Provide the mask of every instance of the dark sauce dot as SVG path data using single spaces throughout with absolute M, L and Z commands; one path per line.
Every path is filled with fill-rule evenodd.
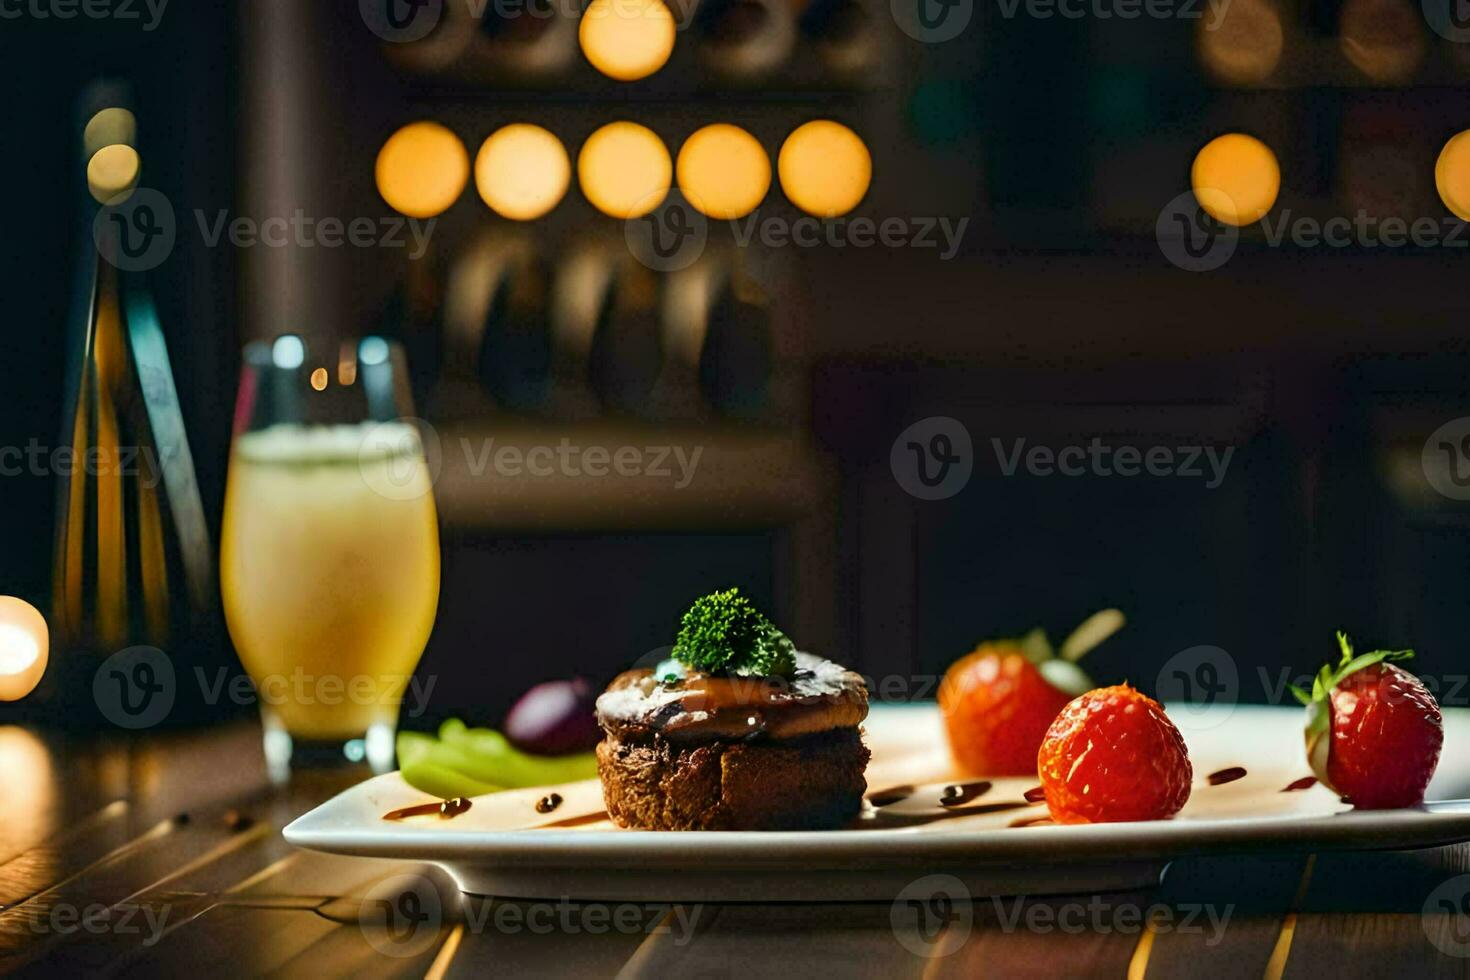
M 989 781 L 975 781 L 966 783 L 949 785 L 945 787 L 941 794 L 940 805 L 946 807 L 960 806 L 983 795 L 993 787 Z
M 883 790 L 869 795 L 868 800 L 874 808 L 888 806 L 908 798 L 915 792 L 915 786 L 906 784 Z
M 468 798 L 460 797 L 444 800 L 439 807 L 439 816 L 446 818 L 452 818 L 469 810 L 472 804 Z
M 563 801 L 562 795 L 555 793 L 550 793 L 542 798 L 536 803 L 535 808 L 537 813 L 544 814 L 550 813 L 559 807 Z
M 1247 775 L 1247 770 L 1243 767 L 1236 766 L 1220 770 L 1210 774 L 1207 778 L 1208 785 L 1217 786 L 1236 781 Z
M 232 832 L 239 832 L 247 829 L 255 824 L 254 818 L 235 809 L 228 809 L 223 816 L 225 825 Z
M 1030 803 L 1038 803 L 1045 801 L 1045 791 L 1043 787 L 1038 786 L 1025 792 L 1024 799 Z
M 462 796 L 437 802 L 427 803 L 393 810 L 383 815 L 384 820 L 400 820 L 415 816 L 439 815 L 443 818 L 452 818 L 470 809 L 472 801 Z
M 1306 790 L 1317 784 L 1318 780 L 1315 776 L 1306 776 L 1289 783 L 1281 792 L 1290 792 Z

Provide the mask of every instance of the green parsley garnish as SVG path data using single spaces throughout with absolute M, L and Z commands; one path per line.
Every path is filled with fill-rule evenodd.
M 795 671 L 795 647 L 791 640 L 768 620 L 736 587 L 704 596 L 696 600 L 684 615 L 672 657 L 690 668 L 708 673 L 730 673 L 748 676 L 791 676 Z

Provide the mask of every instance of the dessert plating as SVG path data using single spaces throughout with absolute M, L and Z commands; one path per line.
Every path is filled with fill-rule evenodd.
M 858 814 L 867 785 L 863 773 L 870 755 L 858 730 L 869 709 L 862 677 L 831 661 L 794 650 L 788 641 L 734 589 L 700 599 L 685 617 L 673 661 L 621 674 L 597 700 L 597 719 L 606 735 L 596 751 L 607 811 L 617 825 L 636 829 L 695 830 L 812 829 L 840 826 Z

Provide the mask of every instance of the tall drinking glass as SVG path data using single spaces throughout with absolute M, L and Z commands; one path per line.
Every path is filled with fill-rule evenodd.
M 397 716 L 435 619 L 441 576 L 437 520 L 422 438 L 413 421 L 403 350 L 379 337 L 368 337 L 322 356 L 293 334 L 247 346 L 238 396 L 221 543 L 221 587 L 229 632 L 261 705 L 267 763 L 273 780 L 284 781 L 294 768 L 365 763 L 378 773 L 392 768 Z

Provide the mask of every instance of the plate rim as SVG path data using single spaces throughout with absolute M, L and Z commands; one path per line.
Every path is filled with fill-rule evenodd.
M 802 831 L 666 831 L 622 830 L 611 832 L 540 829 L 463 831 L 407 825 L 341 827 L 342 810 L 398 774 L 390 772 L 356 784 L 302 814 L 284 828 L 283 837 L 295 846 L 328 853 L 522 868 L 540 866 L 549 868 L 625 866 L 629 858 L 662 868 L 686 867 L 694 859 L 705 867 L 758 871 L 803 862 L 812 869 L 844 867 L 884 868 L 916 860 L 952 860 L 974 865 L 1026 862 L 1050 865 L 1102 858 L 1127 860 L 1223 853 L 1297 853 L 1315 850 L 1421 849 L 1470 840 L 1470 800 L 1438 800 L 1412 808 L 1312 816 L 1259 816 L 922 832 L 909 828 Z M 1280 713 L 1299 709 L 1270 705 L 1238 705 L 1237 711 Z M 874 706 L 885 713 L 935 707 L 923 703 Z

